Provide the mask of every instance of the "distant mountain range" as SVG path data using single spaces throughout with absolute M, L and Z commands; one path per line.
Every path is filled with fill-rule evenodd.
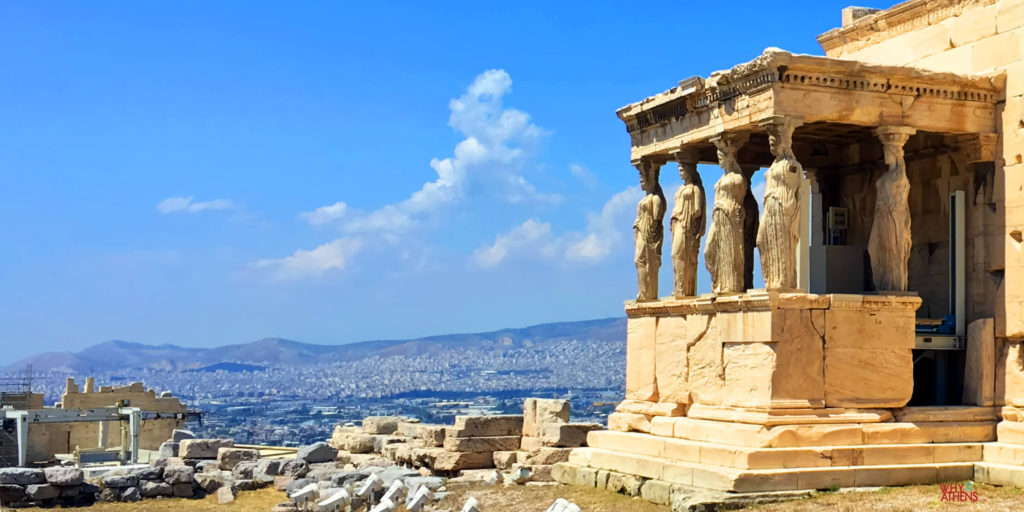
M 543 324 L 522 328 L 509 328 L 483 333 L 441 335 L 408 340 L 378 340 L 336 345 L 310 344 L 278 338 L 268 338 L 249 343 L 208 348 L 184 347 L 170 344 L 154 345 L 115 340 L 92 346 L 78 352 L 58 352 L 44 353 L 17 361 L 3 368 L 6 374 L 20 371 L 27 365 L 32 365 L 34 371 L 60 370 L 75 373 L 103 372 L 112 370 L 155 369 L 176 371 L 214 369 L 223 364 L 260 365 L 291 364 L 314 361 L 320 362 L 350 361 L 375 356 L 408 356 L 436 353 L 449 349 L 496 350 L 539 346 L 566 340 L 625 341 L 626 318 L 608 318 L 595 320 Z

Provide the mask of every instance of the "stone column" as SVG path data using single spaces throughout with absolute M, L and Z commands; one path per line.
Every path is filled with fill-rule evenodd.
M 792 136 L 795 128 L 802 124 L 801 120 L 783 116 L 772 116 L 761 123 L 768 133 L 771 152 L 776 158 L 765 174 L 764 211 L 756 237 L 761 259 L 762 271 L 767 289 L 794 289 L 798 288 L 797 275 L 797 251 L 800 239 L 800 206 L 799 193 L 804 171 L 792 152 Z
M 744 280 L 744 290 L 754 289 L 754 251 L 757 246 L 757 235 L 759 228 L 759 216 L 758 203 L 752 189 L 752 175 L 761 167 L 754 165 L 741 166 L 747 189 L 743 201 L 744 219 L 743 226 L 744 268 L 743 272 Z
M 670 225 L 672 236 L 672 256 L 674 275 L 674 285 L 673 296 L 678 298 L 697 296 L 697 272 L 700 242 L 706 230 L 706 204 L 705 191 L 697 169 L 699 154 L 696 148 L 686 148 L 672 153 L 672 158 L 678 163 L 680 179 L 685 183 L 676 191 Z
M 737 159 L 738 150 L 749 138 L 749 134 L 724 133 L 711 139 L 717 150 L 719 162 L 724 171 L 723 177 L 716 183 L 711 226 L 708 234 L 705 255 L 706 266 L 711 275 L 713 293 L 742 293 L 744 289 L 744 213 L 743 202 L 748 188 Z
M 635 263 L 638 275 L 638 290 L 637 301 L 658 301 L 658 274 L 661 262 L 663 239 L 663 220 L 666 210 L 666 201 L 658 180 L 661 164 L 648 159 L 644 159 L 634 163 L 639 172 L 641 186 L 647 195 L 638 202 L 637 215 L 634 225 L 635 245 Z
M 868 246 L 875 289 L 879 291 L 908 291 L 908 264 L 911 246 L 911 220 L 908 201 L 910 184 L 906 174 L 903 145 L 917 131 L 913 128 L 902 126 L 881 126 L 873 130 L 883 145 L 885 164 L 889 167 L 876 182 L 876 199 L 874 215 Z

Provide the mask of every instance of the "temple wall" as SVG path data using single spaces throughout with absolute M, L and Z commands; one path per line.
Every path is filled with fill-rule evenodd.
M 920 10 L 888 17 L 883 26 L 866 19 L 854 22 L 845 28 L 840 45 L 820 39 L 829 57 L 863 61 L 875 64 L 913 66 L 936 71 L 986 75 L 1006 73 L 1006 100 L 1000 107 L 1001 117 L 995 169 L 970 178 L 974 189 L 969 189 L 968 210 L 968 253 L 974 260 L 969 268 L 969 321 L 992 315 L 995 320 L 996 338 L 1017 341 L 1024 339 L 1024 245 L 1020 240 L 1024 224 L 1024 83 L 1024 0 L 965 0 L 932 7 L 921 1 Z M 928 25 L 926 19 L 938 20 Z
M 906 10 L 904 14 L 878 14 L 886 19 L 882 25 L 867 18 L 842 29 L 843 37 L 829 41 L 829 33 L 819 38 L 829 57 L 856 60 L 877 64 L 913 66 L 936 71 L 980 75 L 1006 74 L 1006 101 L 1000 104 L 995 167 L 983 168 L 966 176 L 968 196 L 968 321 L 994 318 L 995 400 L 997 404 L 1024 404 L 1024 244 L 1024 137 L 1024 0 L 960 0 L 933 7 L 922 1 L 918 11 Z M 910 171 L 912 191 L 920 177 L 920 171 Z M 911 275 L 911 287 L 922 281 Z M 915 217 L 915 245 L 919 241 Z

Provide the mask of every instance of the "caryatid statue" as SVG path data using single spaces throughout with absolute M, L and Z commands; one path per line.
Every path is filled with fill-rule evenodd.
M 794 289 L 798 287 L 797 272 L 797 255 L 800 233 L 800 220 L 799 189 L 803 174 L 802 165 L 796 160 L 792 147 L 792 138 L 795 128 L 802 124 L 802 120 L 783 116 L 775 116 L 761 123 L 768 131 L 770 151 L 776 158 L 765 174 L 765 190 L 763 212 L 756 241 L 760 253 L 762 272 L 767 289 Z
M 660 165 L 648 160 L 642 160 L 637 166 L 639 171 L 641 186 L 646 194 L 638 203 L 636 220 L 634 224 L 635 244 L 635 260 L 638 276 L 638 292 L 637 301 L 658 301 L 658 274 L 661 262 L 663 239 L 663 220 L 666 212 L 665 197 L 658 181 Z
M 706 206 L 705 191 L 697 169 L 698 156 L 693 148 L 673 154 L 678 163 L 680 179 L 685 183 L 676 191 L 670 225 L 672 236 L 672 256 L 674 275 L 674 287 L 673 296 L 678 297 L 696 296 L 697 273 L 700 242 L 706 230 Z
M 882 126 L 874 130 L 883 145 L 885 164 L 889 167 L 876 182 L 876 200 L 873 223 L 869 237 L 868 249 L 875 288 L 879 291 L 906 291 L 908 287 L 908 263 L 912 244 L 911 231 L 911 220 L 908 201 L 910 185 L 906 172 L 903 147 L 908 138 L 916 132 L 914 128 L 898 126 Z
M 747 185 L 737 158 L 737 151 L 748 140 L 749 134 L 734 134 L 726 133 L 710 139 L 716 146 L 719 162 L 725 173 L 715 185 L 714 201 L 711 224 L 706 243 L 705 258 L 706 266 L 711 275 L 713 293 L 742 293 L 744 289 L 744 239 L 743 235 L 744 217 L 743 201 L 747 191 Z

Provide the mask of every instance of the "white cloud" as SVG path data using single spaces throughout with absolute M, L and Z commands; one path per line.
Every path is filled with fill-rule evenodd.
M 344 217 L 348 208 L 345 203 L 340 201 L 330 205 L 321 207 L 311 212 L 305 212 L 300 214 L 308 223 L 315 226 L 327 224 L 340 220 Z
M 297 250 L 290 256 L 278 259 L 264 259 L 251 263 L 248 268 L 268 273 L 271 277 L 281 280 L 294 280 L 320 277 L 332 270 L 343 270 L 347 267 L 349 260 L 363 248 L 363 241 L 357 238 L 340 238 L 331 242 L 323 244 L 311 250 Z
M 632 186 L 612 196 L 604 205 L 600 212 L 589 214 L 587 229 L 582 232 L 571 231 L 559 236 L 553 236 L 549 223 L 531 219 L 505 233 L 497 235 L 493 244 L 478 248 L 474 253 L 472 259 L 477 265 L 486 268 L 494 267 L 513 256 L 530 256 L 559 260 L 563 262 L 599 263 L 621 247 L 631 231 L 635 206 L 643 194 L 638 186 Z
M 343 203 L 323 207 L 304 215 L 311 224 L 314 216 L 325 223 L 338 221 L 341 228 L 348 233 L 364 233 L 370 231 L 398 233 L 407 231 L 444 206 L 457 202 L 465 196 L 466 189 L 475 185 L 491 190 L 498 199 L 511 204 L 554 204 L 563 200 L 560 195 L 540 192 L 520 171 L 527 162 L 544 131 L 531 122 L 529 114 L 515 109 L 504 107 L 502 99 L 511 91 L 512 78 L 503 70 L 489 70 L 477 76 L 463 95 L 450 101 L 449 126 L 466 136 L 454 148 L 452 157 L 433 159 L 428 163 L 437 175 L 436 179 L 425 183 L 405 200 L 384 206 L 372 212 L 356 212 L 349 209 L 334 217 L 316 214 Z
M 506 260 L 509 256 L 525 253 L 531 253 L 549 257 L 555 254 L 558 241 L 552 238 L 550 224 L 530 219 L 506 232 L 497 236 L 493 244 L 479 248 L 473 254 L 472 258 L 477 265 L 486 268 L 491 268 Z
M 485 71 L 476 77 L 461 96 L 450 101 L 449 126 L 463 137 L 453 148 L 451 156 L 433 159 L 428 163 L 437 177 L 421 185 L 405 199 L 370 211 L 359 211 L 339 202 L 299 215 L 310 225 L 336 225 L 347 236 L 309 251 L 300 250 L 287 258 L 258 261 L 249 266 L 270 271 L 281 279 L 315 277 L 329 270 L 344 269 L 347 261 L 358 253 L 361 246 L 349 246 L 348 241 L 358 238 L 368 245 L 395 244 L 400 236 L 426 224 L 439 223 L 441 215 L 459 205 L 469 210 L 478 206 L 474 202 L 492 199 L 509 204 L 550 205 L 562 201 L 561 195 L 541 192 L 523 173 L 531 165 L 538 143 L 546 133 L 533 123 L 527 113 L 505 106 L 502 101 L 511 90 L 512 80 L 503 69 Z M 494 265 L 516 250 L 522 239 L 540 235 L 541 223 L 532 224 L 528 222 L 510 238 L 496 241 L 496 246 L 476 257 L 482 265 Z
M 637 202 L 644 196 L 639 186 L 632 186 L 613 195 L 604 205 L 599 213 L 589 215 L 587 232 L 581 236 L 574 242 L 570 243 L 565 252 L 565 258 L 570 261 L 574 261 L 595 263 L 604 260 L 613 250 L 620 246 L 624 238 L 628 238 L 627 233 L 631 232 L 634 214 Z
M 239 208 L 239 205 L 228 199 L 216 199 L 208 201 L 196 202 L 192 195 L 187 197 L 170 197 L 162 201 L 157 205 L 157 209 L 160 213 L 165 214 L 180 212 L 196 213 L 207 210 L 227 210 Z
M 594 189 L 597 184 L 596 176 L 586 167 L 580 164 L 572 163 L 569 167 L 571 175 L 581 182 L 587 189 Z

